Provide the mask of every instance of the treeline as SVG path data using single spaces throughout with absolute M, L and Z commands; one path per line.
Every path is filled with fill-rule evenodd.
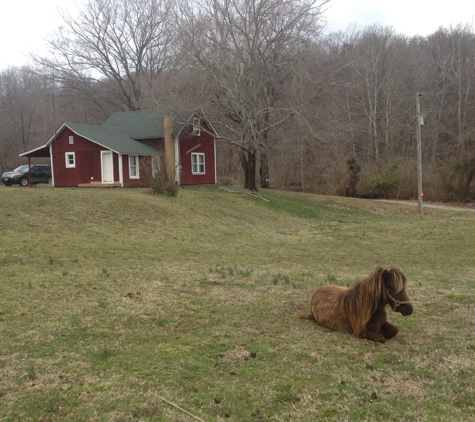
M 64 25 L 49 39 L 50 54 L 32 57 L 31 65 L 24 68 L 10 68 L 0 73 L 0 171 L 8 170 L 21 162 L 17 154 L 44 143 L 65 120 L 99 125 L 114 111 L 159 108 L 201 108 L 222 138 L 218 143 L 219 178 L 222 183 L 237 182 L 251 189 L 274 187 L 319 193 L 371 197 L 417 198 L 416 146 L 416 93 L 421 93 L 423 186 L 426 199 L 467 201 L 475 198 L 475 34 L 472 26 L 466 25 L 440 29 L 427 37 L 408 37 L 388 27 L 374 26 L 324 35 L 322 9 L 327 0 L 197 0 L 193 1 L 149 0 L 90 0 L 78 16 L 63 15 Z

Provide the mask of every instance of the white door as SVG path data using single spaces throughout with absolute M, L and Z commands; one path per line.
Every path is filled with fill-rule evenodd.
M 113 161 L 112 152 L 110 151 L 101 151 L 102 165 L 102 183 L 111 183 L 114 181 L 113 178 Z

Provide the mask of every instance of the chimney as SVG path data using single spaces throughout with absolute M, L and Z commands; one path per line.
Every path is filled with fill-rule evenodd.
M 164 134 L 165 160 L 166 170 L 167 174 L 175 174 L 175 149 L 173 135 L 173 122 L 171 118 L 165 115 L 164 120 Z

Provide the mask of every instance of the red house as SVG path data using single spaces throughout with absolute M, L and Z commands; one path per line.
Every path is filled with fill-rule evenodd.
M 148 111 L 119 112 L 114 113 L 100 126 L 71 123 L 64 123 L 44 145 L 19 155 L 27 157 L 50 157 L 54 186 L 59 187 L 88 186 L 115 186 L 128 187 L 148 185 L 150 176 L 160 161 L 155 158 L 166 154 L 167 160 L 175 169 L 177 183 L 182 185 L 213 184 L 217 183 L 216 168 L 216 134 L 212 127 L 199 111 L 191 113 L 174 113 L 152 110 Z

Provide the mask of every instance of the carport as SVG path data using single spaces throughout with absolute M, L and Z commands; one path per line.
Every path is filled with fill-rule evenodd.
M 29 173 L 29 186 L 32 187 L 31 176 L 31 158 L 49 158 L 51 157 L 50 150 L 50 146 L 48 145 L 44 145 L 18 155 L 21 157 L 27 157 L 28 159 Z M 53 185 L 54 187 L 54 179 L 53 166 L 51 166 Z

